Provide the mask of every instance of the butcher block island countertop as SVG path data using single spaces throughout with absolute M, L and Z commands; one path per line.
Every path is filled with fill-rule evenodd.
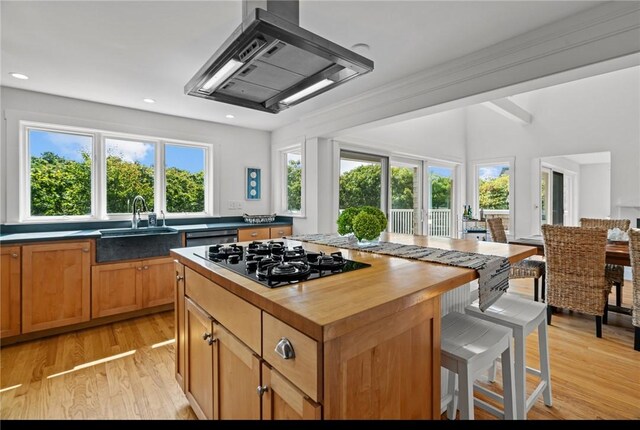
M 440 418 L 440 295 L 479 277 L 475 270 L 303 242 L 307 251 L 342 252 L 344 258 L 370 264 L 371 267 L 275 288 L 269 288 L 197 256 L 194 252 L 203 251 L 204 247 L 173 249 L 170 254 L 175 258 L 178 276 L 177 291 L 180 291 L 180 270 L 184 271 L 187 296 L 191 277 L 200 284 L 205 277 L 211 288 L 227 290 L 259 310 L 262 316 L 262 325 L 252 331 L 262 330 L 262 342 L 258 342 L 260 332 L 247 336 L 256 338 L 256 342 L 239 337 L 262 361 L 262 365 L 275 370 L 275 374 L 292 384 L 292 388 L 314 407 L 314 414 L 297 414 L 301 417 L 324 418 L 407 418 Z M 536 248 L 487 242 L 394 234 L 383 234 L 384 241 L 503 256 L 513 263 L 536 253 Z M 272 353 L 275 346 L 267 334 L 274 326 L 278 329 L 288 330 L 311 339 L 304 339 L 317 347 L 311 365 L 314 369 L 300 369 L 305 358 L 300 355 L 308 352 L 293 345 L 297 357 L 285 361 Z M 274 377 L 270 375 L 274 394 L 262 395 L 261 418 L 290 416 L 276 407 Z M 193 407 L 195 401 L 189 394 L 188 370 L 178 368 L 190 360 L 177 356 L 177 380 L 182 383 Z M 177 354 L 180 354 L 181 338 L 187 337 L 177 312 Z M 213 395 L 213 411 L 218 410 L 221 418 L 223 397 Z M 284 241 L 287 246 L 300 245 L 298 241 Z M 298 412 L 309 411 L 309 405 L 299 408 Z M 233 329 L 220 322 L 234 335 Z

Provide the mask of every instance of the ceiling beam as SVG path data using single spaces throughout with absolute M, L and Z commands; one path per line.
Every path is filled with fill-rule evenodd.
M 510 119 L 525 125 L 531 123 L 534 117 L 527 111 L 509 99 L 507 98 L 502 98 L 482 103 L 482 105 Z

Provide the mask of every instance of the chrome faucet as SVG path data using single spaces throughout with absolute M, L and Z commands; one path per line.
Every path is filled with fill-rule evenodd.
M 138 208 L 137 213 L 137 219 L 136 216 L 136 204 L 139 200 L 142 204 L 142 209 L 144 212 L 148 212 L 144 198 L 140 195 L 135 196 L 135 197 L 133 201 L 132 210 L 132 229 L 137 229 L 140 221 L 140 208 Z

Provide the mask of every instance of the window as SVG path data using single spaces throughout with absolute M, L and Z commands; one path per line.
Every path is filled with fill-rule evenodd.
M 304 147 L 301 143 L 288 147 L 279 149 L 277 153 L 277 159 L 278 173 L 275 179 L 274 186 L 280 190 L 281 198 L 277 204 L 279 213 L 290 216 L 304 217 Z
M 285 207 L 287 212 L 294 213 L 300 213 L 302 206 L 302 158 L 300 152 L 296 151 L 297 152 L 285 152 L 284 154 L 286 169 L 286 203 Z
M 387 184 L 387 171 L 388 159 L 385 157 L 346 151 L 341 151 L 340 158 L 339 201 L 339 209 L 342 210 L 350 207 L 367 205 L 380 208 L 383 212 L 387 213 L 387 186 L 382 184 Z
M 165 147 L 165 189 L 167 213 L 200 213 L 205 212 L 205 183 L 206 153 L 205 148 L 180 145 L 167 145 Z
M 29 217 L 85 217 L 93 214 L 92 193 L 93 149 L 93 135 L 65 132 L 48 129 L 26 128 L 28 177 L 27 195 L 25 200 L 28 204 L 27 213 Z
M 144 198 L 148 209 L 157 212 L 163 210 L 168 214 L 193 215 L 213 215 L 212 183 L 213 148 L 206 144 L 186 142 L 168 141 L 158 138 L 43 124 L 29 123 L 22 121 L 21 126 L 21 177 L 20 220 L 65 219 L 123 219 L 131 216 L 133 198 L 139 194 Z
M 478 218 L 481 209 L 485 218 L 492 218 L 499 217 L 503 219 L 503 224 L 508 234 L 514 230 L 512 213 L 513 209 L 513 201 L 511 192 L 513 185 L 513 173 L 512 168 L 513 162 L 509 160 L 476 164 L 476 174 L 475 178 L 476 188 L 476 201 L 475 208 L 476 212 L 471 214 L 474 218 Z
M 155 150 L 155 143 L 109 138 L 105 138 L 106 166 L 107 214 L 113 214 L 132 213 L 131 205 L 135 196 L 140 195 L 144 198 L 148 208 L 154 208 Z

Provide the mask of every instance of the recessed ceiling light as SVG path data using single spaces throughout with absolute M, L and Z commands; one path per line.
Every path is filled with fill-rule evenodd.
M 26 80 L 30 78 L 26 75 L 20 73 L 12 72 L 11 71 L 10 75 L 15 78 L 17 79 Z
M 226 115 L 226 118 L 230 119 L 234 119 L 236 117 L 234 116 L 235 115 L 230 114 Z
M 143 101 L 150 104 L 155 103 L 155 100 L 150 98 L 144 98 Z
M 370 46 L 368 44 L 362 43 L 359 43 L 355 44 L 350 48 L 356 52 L 367 52 L 370 50 Z

